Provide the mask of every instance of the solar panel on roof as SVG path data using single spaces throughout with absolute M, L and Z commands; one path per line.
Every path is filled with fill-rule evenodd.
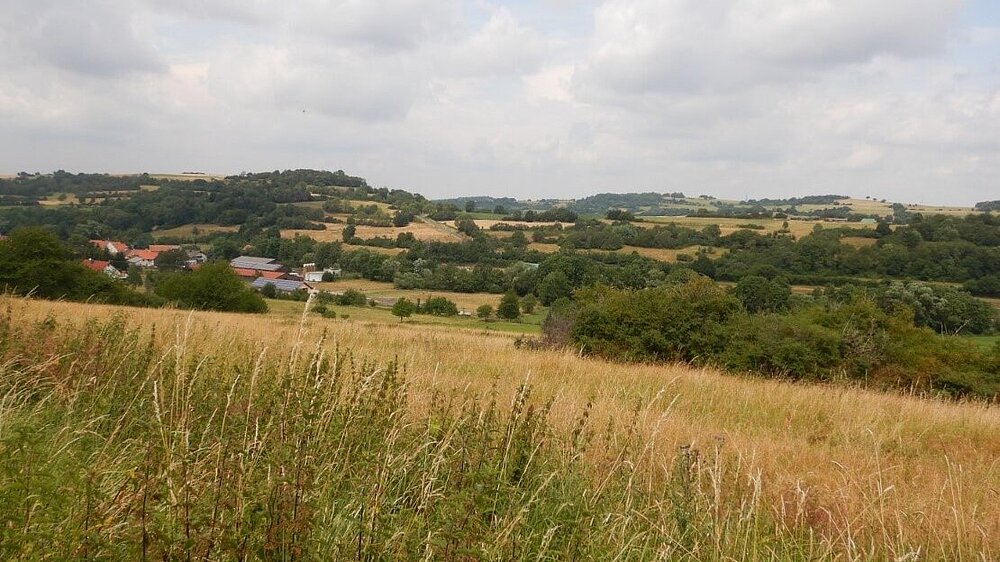
M 292 280 L 274 280 L 261 277 L 255 280 L 251 286 L 257 289 L 261 289 L 269 283 L 274 285 L 277 290 L 285 292 L 290 292 L 308 288 L 303 282 Z

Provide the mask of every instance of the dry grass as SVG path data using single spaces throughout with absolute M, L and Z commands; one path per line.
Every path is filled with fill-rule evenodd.
M 536 242 L 532 242 L 528 244 L 528 248 L 534 250 L 545 253 L 554 253 L 560 251 L 560 246 L 557 244 L 542 243 Z
M 782 227 L 785 219 L 748 219 L 701 217 L 644 217 L 644 222 L 633 223 L 638 226 L 655 226 L 659 224 L 675 223 L 682 226 L 698 229 L 714 224 L 719 225 L 722 235 L 728 235 L 741 229 L 741 225 L 757 225 L 765 228 L 754 231 L 763 233 L 778 232 Z M 845 227 L 852 228 L 874 228 L 869 225 L 863 225 L 859 222 L 826 222 L 819 220 L 788 220 L 790 234 L 798 238 L 811 233 L 817 224 L 827 228 Z
M 683 254 L 692 256 L 696 255 L 698 251 L 703 249 L 709 251 L 708 257 L 713 259 L 723 256 L 729 249 L 715 248 L 708 246 L 691 246 L 677 249 L 655 248 L 649 248 L 626 246 L 616 251 L 618 253 L 630 254 L 634 252 L 642 256 L 661 261 L 673 263 L 677 262 L 677 257 Z
M 875 238 L 855 237 L 843 237 L 839 239 L 841 243 L 857 248 L 873 246 L 879 241 Z
M 474 313 L 479 305 L 488 304 L 496 307 L 502 296 L 485 293 L 464 293 L 445 291 L 416 290 L 396 289 L 392 283 L 358 279 L 356 280 L 340 280 L 332 282 L 313 284 L 316 288 L 338 293 L 348 289 L 360 290 L 370 297 L 379 297 L 396 299 L 401 298 L 406 298 L 414 302 L 418 299 L 425 302 L 431 296 L 444 297 L 456 303 L 459 309 Z
M 152 233 L 153 238 L 156 240 L 167 238 L 173 238 L 188 239 L 207 234 L 225 232 L 235 232 L 239 230 L 239 226 L 235 225 L 227 226 L 212 224 L 188 224 L 169 229 L 157 230 Z M 194 233 L 197 228 L 198 234 Z
M 489 230 L 493 225 L 500 224 L 508 224 L 515 227 L 520 226 L 527 228 L 553 226 L 561 223 L 551 222 L 531 222 L 507 220 L 481 219 L 475 219 L 474 221 L 478 227 L 485 230 Z M 454 228 L 454 221 L 450 221 L 447 223 L 443 223 Z
M 363 239 L 379 237 L 397 238 L 398 234 L 406 232 L 411 233 L 419 240 L 426 241 L 434 241 L 453 242 L 463 240 L 463 235 L 452 229 L 445 229 L 433 224 L 422 222 L 414 222 L 405 227 L 378 227 L 362 225 L 356 225 L 356 236 Z M 342 232 L 347 224 L 324 224 L 326 230 L 282 230 L 281 235 L 285 238 L 292 238 L 297 235 L 305 236 L 320 242 L 342 241 Z
M 639 415 L 638 427 L 649 448 L 646 463 L 634 469 L 655 479 L 670 473 L 664 465 L 684 445 L 706 454 L 716 451 L 726 459 L 725 470 L 733 470 L 759 491 L 760 506 L 786 525 L 807 529 L 835 547 L 842 560 L 893 559 L 989 560 L 1000 553 L 1000 424 L 1000 409 L 979 403 L 956 403 L 847 388 L 800 384 L 726 376 L 712 370 L 673 366 L 615 364 L 559 351 L 515 350 L 510 337 L 478 335 L 404 324 L 359 326 L 351 322 L 327 322 L 309 317 L 303 323 L 264 321 L 254 316 L 186 312 L 4 299 L 18 321 L 38 321 L 50 316 L 64 322 L 92 322 L 121 312 L 136 326 L 157 327 L 156 336 L 166 339 L 191 316 L 196 340 L 207 351 L 225 352 L 236 340 L 251 348 L 283 349 L 292 345 L 301 329 L 308 345 L 325 329 L 331 341 L 362 356 L 384 361 L 397 358 L 405 364 L 415 405 L 426 403 L 432 389 L 450 388 L 486 392 L 493 386 L 503 396 L 513 396 L 519 383 L 530 381 L 540 400 L 556 396 L 551 416 L 557 426 L 568 431 L 590 400 L 595 428 Z M 599 474 L 606 459 L 592 459 Z

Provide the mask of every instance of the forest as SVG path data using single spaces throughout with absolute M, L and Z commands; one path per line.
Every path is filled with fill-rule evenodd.
M 0 282 L 10 290 L 51 298 L 156 306 L 169 302 L 182 307 L 260 312 L 268 307 L 223 266 L 193 273 L 164 266 L 124 283 L 80 271 L 79 258 L 109 259 L 88 242 L 94 239 L 119 239 L 134 247 L 173 242 L 197 248 L 219 262 L 241 255 L 272 257 L 295 269 L 307 262 L 370 281 L 392 283 L 397 289 L 502 294 L 533 298 L 550 309 L 541 344 L 576 345 L 587 353 L 630 361 L 686 361 L 775 376 L 863 381 L 872 384 L 906 386 L 957 395 L 997 396 L 996 350 L 965 349 L 966 342 L 940 336 L 993 334 L 999 329 L 997 309 L 974 296 L 1000 298 L 1000 217 L 986 212 L 957 216 L 898 211 L 892 216 L 878 216 L 874 229 L 819 221 L 807 232 L 792 235 L 788 219 L 775 218 L 774 210 L 753 214 L 725 231 L 717 224 L 648 223 L 615 203 L 680 197 L 684 194 L 603 194 L 585 199 L 586 204 L 532 209 L 501 199 L 470 198 L 437 203 L 403 190 L 372 187 L 362 178 L 339 171 L 289 170 L 190 180 L 74 174 L 21 174 L 0 184 L 0 196 L 37 201 L 71 192 L 80 204 L 0 206 L 0 233 L 10 234 L 0 245 L 0 263 L 8 263 Z M 363 238 L 356 227 L 390 230 L 435 217 L 454 222 L 457 240 L 427 240 L 407 232 Z M 792 199 L 749 201 L 753 205 L 815 205 L 842 200 L 840 194 Z M 338 222 L 343 227 L 341 240 L 320 241 L 305 235 L 283 236 L 283 230 L 318 231 Z M 196 232 L 183 239 L 158 236 L 159 231 L 192 224 L 205 224 L 231 228 Z M 643 248 L 682 251 L 672 263 L 639 254 Z M 762 218 L 786 222 L 775 232 L 752 222 Z M 488 230 L 475 223 L 479 216 L 496 217 Z M 679 299 L 698 312 L 672 311 Z M 815 287 L 811 294 L 792 293 L 795 285 Z M 48 249 L 25 259 L 30 246 Z M 855 345 L 876 354 L 865 361 Z M 556 252 L 539 250 L 538 244 L 559 246 Z M 689 292 L 711 297 L 701 304 Z M 865 332 L 852 341 L 854 328 Z

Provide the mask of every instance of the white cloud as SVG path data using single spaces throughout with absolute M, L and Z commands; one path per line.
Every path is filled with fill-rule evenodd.
M 884 197 L 970 202 L 998 196 L 1000 168 L 1000 70 L 979 54 L 995 41 L 996 22 L 960 23 L 958 2 L 948 0 L 550 0 L 536 5 L 476 0 L 304 0 L 295 4 L 270 0 L 99 0 L 86 6 L 52 0 L 8 0 L 0 32 L 0 172 L 30 169 L 237 171 L 305 166 L 343 169 L 368 176 L 371 181 L 439 196 L 476 192 L 531 197 L 578 195 L 594 191 L 652 189 L 742 197 L 837 191 Z M 561 19 L 582 21 L 591 9 L 593 26 L 558 27 Z

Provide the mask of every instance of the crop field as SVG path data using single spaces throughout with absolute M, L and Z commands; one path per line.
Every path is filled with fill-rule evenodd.
M 679 225 L 694 228 L 702 228 L 714 224 L 720 227 L 722 235 L 727 235 L 746 227 L 742 225 L 755 225 L 765 227 L 758 232 L 776 232 L 782 228 L 785 219 L 749 219 L 702 217 L 644 217 L 645 222 L 636 222 L 637 226 L 675 223 Z M 873 228 L 868 225 L 863 225 L 859 222 L 828 222 L 820 221 L 788 220 L 790 234 L 797 237 L 803 236 L 811 233 L 817 224 L 825 228 L 847 227 L 852 228 Z
M 875 238 L 855 237 L 840 237 L 840 242 L 857 248 L 873 246 L 879 241 Z
M 636 253 L 642 256 L 661 261 L 672 263 L 676 263 L 678 256 L 683 254 L 694 257 L 699 250 L 705 249 L 709 258 L 721 257 L 729 250 L 720 248 L 716 248 L 708 246 L 691 246 L 677 249 L 636 247 L 630 246 L 625 246 L 615 252 L 627 254 Z
M 173 228 L 154 231 L 152 235 L 155 240 L 170 238 L 189 239 L 202 235 L 224 232 L 235 232 L 239 230 L 239 226 L 235 225 L 227 226 L 212 224 L 190 224 L 180 226 Z
M 236 558 L 244 548 L 367 558 L 406 559 L 422 544 L 429 559 L 531 559 L 728 560 L 994 560 L 1000 553 L 1000 520 L 995 509 L 1000 488 L 1000 409 L 976 402 L 952 402 L 846 388 L 737 377 L 679 365 L 619 364 L 581 357 L 571 350 L 516 349 L 511 336 L 402 322 L 376 324 L 349 320 L 207 313 L 4 299 L 0 424 L 0 516 L 18 541 L 0 544 L 9 559 L 44 550 L 59 558 L 142 558 L 202 558 L 219 549 Z M 464 424 L 491 419 L 491 407 L 507 413 L 497 427 Z M 508 435 L 500 444 L 476 440 Z M 479 554 L 452 557 L 451 548 Z M 338 375 L 326 368 L 356 366 Z
M 69 205 L 80 204 L 80 201 L 74 193 L 64 193 L 62 194 L 57 194 L 51 195 L 40 201 L 38 203 L 43 206 L 52 206 Z
M 528 248 L 541 252 L 548 253 L 554 253 L 559 251 L 561 247 L 557 244 L 553 244 L 536 242 L 532 242 L 528 244 Z
M 348 289 L 355 289 L 363 292 L 370 297 L 389 298 L 393 299 L 406 298 L 415 302 L 419 299 L 425 302 L 430 296 L 444 297 L 456 303 L 459 309 L 474 313 L 481 304 L 491 304 L 495 309 L 502 295 L 483 293 L 464 293 L 445 291 L 411 290 L 407 289 L 396 289 L 392 283 L 357 279 L 352 279 L 313 284 L 315 288 L 338 293 Z
M 488 230 L 493 226 L 497 224 L 508 224 L 515 227 L 522 226 L 526 228 L 552 226 L 561 223 L 551 222 L 534 222 L 516 221 L 489 219 L 478 219 L 474 221 L 479 228 Z M 454 221 L 450 221 L 444 224 L 454 227 Z
M 419 240 L 428 241 L 440 241 L 453 242 L 462 240 L 464 236 L 455 229 L 442 228 L 438 225 L 427 222 L 414 222 L 405 227 L 378 227 L 362 225 L 356 225 L 356 236 L 363 239 L 368 239 L 378 237 L 396 238 L 398 234 L 406 232 L 411 233 Z M 347 224 L 324 224 L 326 230 L 282 230 L 281 235 L 285 238 L 292 238 L 297 235 L 303 235 L 320 242 L 342 241 L 342 232 Z

